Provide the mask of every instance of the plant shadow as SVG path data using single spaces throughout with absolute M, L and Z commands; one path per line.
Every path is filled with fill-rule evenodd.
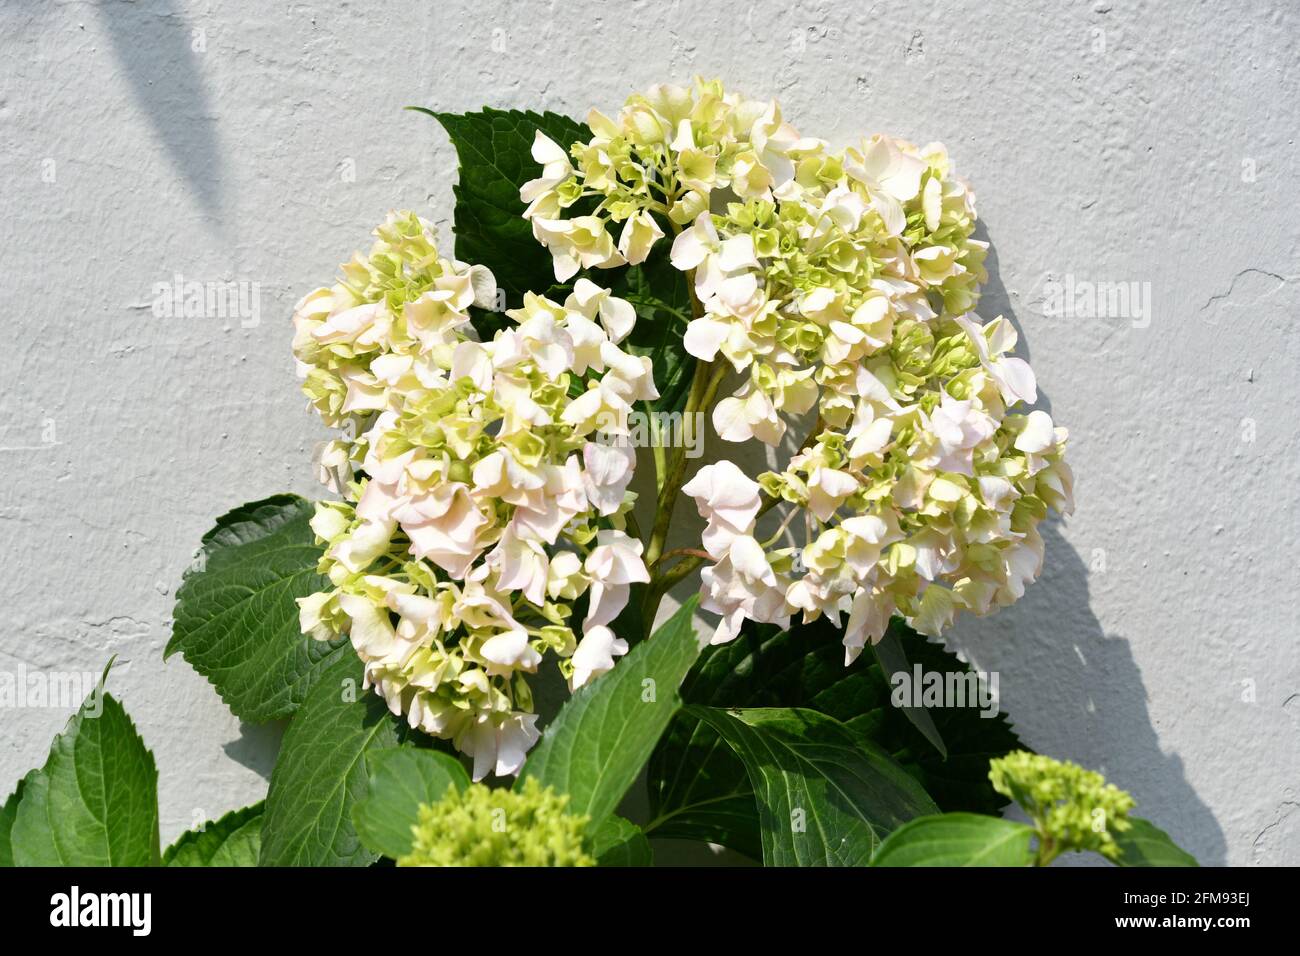
M 135 99 L 176 168 L 190 188 L 205 214 L 220 228 L 222 166 L 215 119 L 203 80 L 202 51 L 206 46 L 207 35 L 193 28 L 175 0 L 156 0 L 150 7 L 128 3 L 108 3 L 97 6 L 121 71 L 129 83 Z
M 1203 864 L 1222 865 L 1226 862 L 1226 842 L 1221 826 L 1186 778 L 1181 756 L 1163 749 L 1149 712 L 1147 692 L 1127 638 L 1107 632 L 1091 608 L 1090 583 L 1093 575 L 1104 570 L 1104 555 L 1092 558 L 1096 573 L 1062 534 L 1060 521 L 1052 518 L 1039 526 L 1046 545 L 1043 574 L 1018 603 L 984 619 L 960 619 L 944 640 L 981 670 L 999 672 L 1002 705 L 1027 745 L 1040 752 L 1104 772 L 1112 783 L 1131 792 L 1138 802 L 1136 814 L 1152 820 Z M 976 236 L 991 243 L 986 264 L 989 274 L 978 311 L 984 319 L 1004 315 L 1021 334 L 1016 354 L 1029 359 L 1029 340 L 1014 310 L 1012 298 L 1000 280 L 995 249 L 982 225 Z M 1087 509 L 1089 494 L 1086 474 L 1076 490 L 1077 507 Z M 1038 406 L 1050 412 L 1051 401 L 1040 386 Z

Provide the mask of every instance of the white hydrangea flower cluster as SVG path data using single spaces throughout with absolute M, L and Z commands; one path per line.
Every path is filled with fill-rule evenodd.
M 364 663 L 365 680 L 412 726 L 445 739 L 474 758 L 474 776 L 515 773 L 538 735 L 527 678 L 552 651 L 574 689 L 610 669 L 628 647 L 608 626 L 627 603 L 631 584 L 649 581 L 640 541 L 624 531 L 636 456 L 625 441 L 632 403 L 657 397 L 649 361 L 618 348 L 636 321 L 631 304 L 582 279 L 562 305 L 531 293 L 492 342 L 479 342 L 469 321 L 469 306 L 492 302 L 496 284 L 487 270 L 439 257 L 432 228 L 413 214 L 401 212 L 380 227 L 372 252 L 345 265 L 339 285 L 310 293 L 295 307 L 295 350 L 306 393 L 327 423 L 346 430 L 322 456 L 347 498 L 319 505 L 311 526 L 326 548 L 320 567 L 333 587 L 299 600 L 302 629 L 320 640 L 346 633 Z M 574 603 L 585 602 L 580 639 L 574 632 Z
M 535 237 L 551 251 L 557 280 L 563 282 L 581 270 L 642 263 L 664 232 L 657 215 L 679 228 L 709 211 L 718 191 L 743 201 L 772 199 L 773 187 L 793 176 L 796 159 L 825 149 L 820 141 L 803 139 L 782 119 L 777 104 L 746 100 L 724 92 L 720 83 L 699 81 L 694 90 L 664 85 L 631 97 L 615 121 L 593 109 L 586 119 L 594 135 L 588 143 L 574 143 L 569 151 L 538 132 L 532 155 L 544 168 L 541 176 L 523 186 L 520 199 L 529 204 L 523 216 L 531 221 Z M 592 211 L 574 216 L 569 211 L 589 199 L 598 199 Z M 617 242 L 608 230 L 619 223 Z
M 920 148 L 879 134 L 838 153 L 786 125 L 776 104 L 742 100 L 709 81 L 692 88 L 658 87 L 629 99 L 616 119 L 590 114 L 593 138 L 566 151 L 539 134 L 533 151 L 544 173 L 522 189 L 535 235 L 552 253 L 557 277 L 644 260 L 667 229 L 675 233 L 670 261 L 691 278 L 697 308 L 684 336 L 687 351 L 704 363 L 725 362 L 742 380 L 713 410 L 714 428 L 725 441 L 780 444 L 789 417 L 818 412 L 810 437 L 784 470 L 750 480 L 728 461 L 704 469 L 685 488 L 709 523 L 703 544 L 715 564 L 703 572 L 703 607 L 724 615 L 714 641 L 733 639 L 744 619 L 786 624 L 793 614 L 848 616 L 845 640 L 849 660 L 883 634 L 892 613 L 935 635 L 963 608 L 979 615 L 1018 599 L 1041 568 L 1042 541 L 1035 527 L 1048 511 L 1070 511 L 1072 475 L 1062 458 L 1067 435 L 1045 412 L 1013 413 L 1009 409 L 1038 399 L 1029 364 L 1010 355 L 1017 335 L 1003 318 L 983 325 L 974 313 L 987 245 L 974 239 L 976 200 L 938 143 Z M 762 544 L 753 535 L 764 497 L 793 506 L 781 530 L 799 513 L 806 533 L 803 548 L 771 550 L 781 534 Z

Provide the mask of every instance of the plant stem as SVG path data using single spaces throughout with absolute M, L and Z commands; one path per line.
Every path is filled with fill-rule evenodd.
M 666 468 L 657 504 L 656 518 L 645 556 L 646 565 L 652 566 L 657 562 L 662 552 L 673 510 L 685 471 L 687 442 L 683 441 L 679 447 L 673 449 Z M 711 363 L 697 361 L 694 376 L 683 412 L 683 431 L 694 428 L 694 416 L 708 392 L 713 368 Z
M 1059 851 L 1053 838 L 1045 833 L 1041 825 L 1036 824 L 1036 829 L 1038 833 L 1038 849 L 1033 865 L 1037 867 L 1046 867 L 1059 855 Z
M 652 632 L 655 615 L 663 597 L 673 586 L 693 572 L 710 558 L 696 554 L 692 554 L 662 574 L 652 574 L 652 580 L 648 586 L 642 606 L 642 617 L 646 637 Z M 679 552 L 669 552 L 675 554 Z
M 690 548 L 679 548 L 667 552 L 662 555 L 659 560 L 660 564 L 677 557 L 693 556 L 703 560 L 710 560 L 711 556 L 706 552 L 700 549 Z
M 651 431 L 651 444 L 655 470 L 655 488 L 656 498 L 662 491 L 666 468 L 666 454 L 662 442 L 662 436 L 658 424 L 658 420 L 650 403 L 645 402 L 646 411 Z
M 670 456 L 657 449 L 655 459 L 658 497 L 654 522 L 644 556 L 645 563 L 652 573 L 642 610 L 647 634 L 652 630 L 654 616 L 664 593 L 702 561 L 698 556 L 692 556 L 661 577 L 654 574 L 655 567 L 660 561 L 677 498 L 684 478 L 687 446 L 694 442 L 683 440 L 680 446 L 673 449 Z M 683 439 L 689 434 L 694 439 L 695 415 L 709 407 L 725 374 L 725 365 L 720 362 L 711 363 L 697 360 L 682 415 Z M 692 319 L 703 317 L 704 310 L 696 292 L 694 269 L 684 273 L 691 306 Z M 674 235 L 679 234 L 682 228 L 669 218 Z
M 627 527 L 632 536 L 640 540 L 642 535 L 637 521 L 632 511 L 628 511 L 625 516 Z

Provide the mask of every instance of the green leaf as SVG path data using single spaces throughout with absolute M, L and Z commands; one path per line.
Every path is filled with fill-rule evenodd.
M 25 777 L 19 781 L 13 793 L 8 797 L 0 808 L 0 867 L 14 867 L 14 862 L 11 839 L 11 833 L 17 813 L 17 809 L 27 781 Z
M 352 806 L 367 795 L 368 783 L 367 758 L 398 745 L 398 725 L 379 696 L 362 690 L 362 668 L 360 660 L 350 653 L 322 674 L 298 710 L 286 731 L 270 782 L 263 823 L 260 863 L 265 866 L 307 866 L 364 865 L 374 862 L 378 855 L 361 844 L 353 825 Z
M 15 866 L 147 866 L 159 863 L 157 776 L 155 762 L 121 704 L 101 689 L 94 691 L 53 742 L 45 765 L 25 778 L 10 836 Z
M 955 813 L 923 817 L 906 823 L 887 837 L 871 861 L 871 866 L 916 867 L 930 866 L 981 867 L 1022 867 L 1032 865 L 1034 830 L 1025 824 L 996 817 L 965 813 Z
M 649 625 L 645 618 L 645 598 L 649 584 L 638 582 L 630 585 L 628 603 L 609 626 L 614 633 L 625 638 L 630 647 L 634 647 L 648 636 L 647 632 Z M 629 527 L 628 534 L 632 533 Z
M 1194 857 L 1176 845 L 1168 834 L 1149 821 L 1141 818 L 1129 817 L 1132 826 L 1125 832 L 1113 834 L 1122 853 L 1116 865 L 1123 867 L 1194 867 L 1199 865 Z
M 865 866 L 886 835 L 913 818 L 938 811 L 936 806 L 916 781 L 886 755 L 831 717 L 806 709 L 768 708 L 727 711 L 704 707 L 688 707 L 686 713 L 712 726 L 745 762 L 758 807 L 765 866 Z
M 681 705 L 678 688 L 700 649 L 692 621 L 697 599 L 687 601 L 654 635 L 632 648 L 613 670 L 575 692 L 550 725 L 524 765 L 517 788 L 529 777 L 570 796 L 568 813 L 590 816 L 592 826 L 598 826 L 611 814 L 639 774 L 665 727 Z
M 460 114 L 417 109 L 436 118 L 449 135 L 459 158 L 459 179 L 455 188 L 455 254 L 458 259 L 490 268 L 511 307 L 519 306 L 526 291 L 545 292 L 555 282 L 551 253 L 533 237 L 530 223 L 521 218 L 526 206 L 519 197 L 520 186 L 540 175 L 541 167 L 530 155 L 536 132 L 541 131 L 566 150 L 573 142 L 591 138 L 588 127 L 561 114 L 498 110 L 486 107 L 483 111 Z
M 988 782 L 988 760 L 1022 747 L 1004 715 L 982 716 L 979 707 L 950 707 L 928 711 L 949 752 L 946 760 L 908 717 L 891 703 L 891 685 L 874 655 L 863 654 L 850 666 L 843 665 L 842 632 L 824 619 L 782 632 L 770 627 L 747 627 L 735 641 L 706 649 L 681 688 L 686 703 L 731 708 L 786 706 L 808 708 L 834 717 L 882 748 L 920 782 L 942 810 L 996 814 L 1007 802 Z M 746 798 L 746 776 L 727 747 L 719 747 L 716 734 L 685 715 L 676 718 L 650 761 L 648 776 L 651 809 L 655 822 L 646 828 L 652 836 L 711 841 L 752 856 L 758 852 L 758 812 Z M 908 659 L 927 672 L 961 675 L 972 673 L 966 664 L 895 620 L 890 629 Z
M 419 807 L 423 804 L 433 804 L 445 797 L 450 786 L 462 791 L 469 783 L 469 777 L 461 763 L 446 753 L 404 745 L 397 749 L 378 752 L 369 761 L 370 775 L 367 795 L 354 806 L 352 816 L 356 831 L 363 845 L 382 856 L 395 860 L 409 853 L 413 838 L 412 827 L 417 824 Z
M 873 650 L 883 675 L 890 679 L 899 674 L 907 674 L 911 672 L 906 655 L 899 640 L 898 628 L 890 627 L 880 641 L 873 645 Z M 946 761 L 948 754 L 941 736 L 928 709 L 922 706 L 904 704 L 899 708 L 913 725 L 935 748 Z
M 346 638 L 322 643 L 300 633 L 295 599 L 327 588 L 330 582 L 315 571 L 322 552 L 308 523 L 314 511 L 312 503 L 293 495 L 281 495 L 241 506 L 218 519 L 216 526 L 204 536 L 200 552 L 178 591 L 173 635 L 164 652 L 165 658 L 178 651 L 201 674 L 209 680 L 235 715 L 252 723 L 287 717 L 300 705 L 315 680 L 345 652 Z
M 644 827 L 651 836 L 714 843 L 756 859 L 762 859 L 762 847 L 758 811 L 748 773 L 742 761 L 711 725 L 688 715 L 678 715 L 652 756 L 648 771 L 651 805 L 656 817 Z
M 652 865 L 653 854 L 645 835 L 639 827 L 622 817 L 611 815 L 591 831 L 588 838 L 593 856 L 597 858 L 597 865 L 603 867 L 643 867 Z
M 261 842 L 261 829 L 264 805 L 262 800 L 250 806 L 229 812 L 217 820 L 204 823 L 202 829 L 185 831 L 163 854 L 162 864 L 171 867 L 254 867 L 258 865 Z

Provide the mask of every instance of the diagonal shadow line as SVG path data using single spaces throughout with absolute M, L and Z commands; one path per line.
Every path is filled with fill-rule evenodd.
M 203 79 L 203 53 L 193 49 L 197 39 L 190 21 L 178 10 L 177 0 L 155 0 L 151 5 L 117 2 L 97 5 L 101 20 L 109 36 L 120 70 L 131 86 L 134 97 L 165 148 L 172 163 L 188 185 L 205 213 L 216 219 L 221 202 L 221 159 L 214 117 Z
M 1032 364 L 1031 348 L 1032 328 L 1028 336 L 1015 309 L 1016 305 L 1001 279 L 996 247 L 990 238 L 986 224 L 981 220 L 976 227 L 974 238 L 990 243 L 985 264 L 989 279 L 982 285 L 980 299 L 975 311 L 985 323 L 999 316 L 1005 317 L 1015 329 L 1019 337 L 1014 354 Z M 1052 414 L 1051 400 L 1041 382 L 1038 382 L 1038 399 L 1034 407 Z
M 1207 865 L 1224 865 L 1228 841 L 1213 811 L 1188 780 L 1182 755 L 1166 750 L 1147 705 L 1149 695 L 1128 638 L 1106 631 L 1091 607 L 1090 589 L 1093 574 L 1086 560 L 1061 533 L 1061 519 L 1048 519 L 1039 526 L 1047 549 L 1042 575 L 1016 606 L 1004 608 L 988 619 L 963 621 L 948 638 L 950 645 L 973 654 L 984 666 L 1001 671 L 1003 687 L 1010 681 L 1020 685 L 1028 712 L 1051 716 L 1044 726 L 1032 727 L 1028 713 L 1018 722 L 1015 707 L 1008 709 L 1018 732 L 1032 745 L 1038 737 L 1056 738 L 1058 750 L 1050 755 L 1070 759 L 1096 769 L 1117 768 L 1111 781 L 1133 792 L 1139 801 L 1138 816 L 1148 816 Z M 995 242 L 982 222 L 974 236 L 991 244 L 985 264 L 989 274 L 977 311 L 985 322 L 1001 313 L 1021 334 L 1014 354 L 1029 360 L 1033 326 L 1026 331 L 1014 309 L 1028 304 L 1007 290 L 1001 279 Z M 1051 403 L 1040 381 L 1038 407 L 1051 413 Z M 1087 507 L 1087 486 L 1076 492 L 1079 507 Z

